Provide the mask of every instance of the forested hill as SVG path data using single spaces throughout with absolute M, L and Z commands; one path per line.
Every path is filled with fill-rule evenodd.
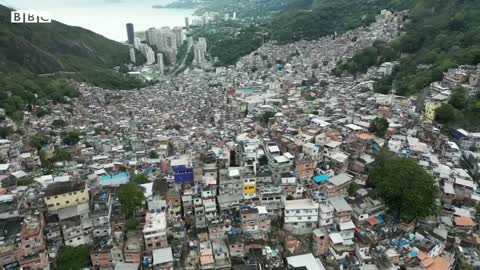
M 35 73 L 49 73 L 63 70 L 72 71 L 83 69 L 85 64 L 108 68 L 128 62 L 129 58 L 128 48 L 124 45 L 82 28 L 70 26 L 54 21 L 49 24 L 14 24 L 10 23 L 10 9 L 4 6 L 0 5 L 0 72 L 12 73 L 10 72 L 29 71 Z
M 317 39 L 326 35 L 334 34 L 335 32 L 340 33 L 372 23 L 375 19 L 375 15 L 378 15 L 387 5 L 385 0 L 337 0 L 333 1 L 329 0 L 300 0 L 296 1 L 290 1 L 287 9 L 272 18 L 272 20 L 267 29 L 270 34 L 270 38 L 281 43 L 287 43 L 303 39 L 310 40 Z
M 113 89 L 133 89 L 143 87 L 145 82 L 131 76 L 114 71 L 113 67 L 124 64 L 129 63 L 129 48 L 124 45 L 82 28 L 69 26 L 58 22 L 53 22 L 49 24 L 10 24 L 10 9 L 0 4 L 0 106 L 10 118 L 21 121 L 24 110 L 31 110 L 33 104 L 41 104 L 48 100 L 56 102 L 63 102 L 67 101 L 66 97 L 74 97 L 77 93 L 64 79 L 69 78 L 85 81 L 97 86 Z M 144 56 L 137 54 L 138 63 L 144 61 Z M 46 112 L 42 110 L 33 113 L 41 115 Z M 38 76 L 41 74 L 49 76 Z
M 210 53 L 220 59 L 220 65 L 231 65 L 236 63 L 238 59 L 260 47 L 263 41 L 275 41 L 281 43 L 288 43 L 304 39 L 313 40 L 336 33 L 340 33 L 372 23 L 375 19 L 375 15 L 388 6 L 388 1 L 384 0 L 273 0 L 264 2 L 282 2 L 281 7 L 265 14 L 274 13 L 271 17 L 263 19 L 256 23 L 245 26 L 235 33 L 224 33 L 218 30 L 218 26 L 202 31 L 197 35 L 206 37 L 211 45 Z M 224 24 L 227 31 L 233 22 L 229 21 Z M 238 5 L 252 1 L 240 0 Z
M 410 10 L 410 22 L 406 26 L 404 34 L 390 44 L 376 42 L 373 47 L 367 48 L 360 52 L 350 60 L 340 63 L 335 71 L 336 75 L 361 73 L 366 71 L 369 67 L 382 64 L 381 62 L 398 60 L 400 64 L 395 69 L 392 75 L 377 82 L 375 87 L 378 92 L 389 92 L 394 81 L 397 89 L 397 94 L 404 95 L 416 94 L 432 82 L 442 80 L 443 72 L 450 68 L 465 64 L 480 64 L 480 0 L 398 0 L 389 2 L 392 8 L 406 8 Z

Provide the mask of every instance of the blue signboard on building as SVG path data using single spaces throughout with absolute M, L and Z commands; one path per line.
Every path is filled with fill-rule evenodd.
M 193 182 L 194 178 L 194 175 L 193 168 L 182 166 L 174 166 L 176 167 L 172 167 L 172 170 L 174 175 L 174 179 L 175 183 Z

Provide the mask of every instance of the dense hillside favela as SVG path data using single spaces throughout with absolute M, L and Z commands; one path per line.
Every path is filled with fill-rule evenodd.
M 167 25 L 169 21 L 152 20 L 150 28 L 138 28 L 140 12 L 121 25 L 125 41 L 115 41 L 84 28 L 55 20 L 54 8 L 51 23 L 12 23 L 11 14 L 25 9 L 0 3 L 0 270 L 85 270 L 174 270 L 220 269 L 245 270 L 379 270 L 388 269 L 463 270 L 480 269 L 480 24 L 480 0 L 180 0 L 167 2 L 74 0 L 89 5 L 102 1 L 113 7 L 104 10 L 107 18 L 118 19 L 115 6 L 129 4 L 161 12 L 193 10 L 181 26 Z M 81 8 L 59 0 L 57 5 L 82 13 Z

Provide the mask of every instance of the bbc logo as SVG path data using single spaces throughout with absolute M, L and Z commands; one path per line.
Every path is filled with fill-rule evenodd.
M 28 11 L 11 11 L 11 23 L 51 23 L 51 17 L 49 13 L 48 12 Z

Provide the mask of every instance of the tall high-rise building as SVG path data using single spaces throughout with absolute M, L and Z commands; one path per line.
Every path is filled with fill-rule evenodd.
M 155 45 L 155 47 L 158 43 L 158 34 L 157 36 L 158 29 L 152 27 L 147 30 L 145 34 L 146 34 L 146 40 L 147 44 L 152 45 L 150 46 Z
M 140 51 L 146 58 L 146 64 L 149 65 L 153 64 L 155 61 L 155 54 L 152 48 L 149 46 L 145 44 L 141 44 L 140 47 Z
M 128 41 L 128 43 L 133 45 L 134 43 L 134 37 L 135 37 L 133 24 L 131 23 L 127 23 L 126 26 Z
M 134 48 L 138 50 L 141 44 L 141 39 L 137 37 L 135 37 L 134 40 Z
M 151 28 L 146 31 L 146 39 L 148 44 L 152 46 L 156 46 L 157 50 L 161 52 L 165 52 L 171 48 L 175 49 L 180 45 L 177 41 L 177 34 L 168 27 L 163 27 L 159 29 Z M 179 35 L 181 38 L 181 31 Z
M 198 40 L 198 42 L 201 46 L 205 54 L 207 51 L 207 42 L 206 38 L 202 37 L 201 36 Z
M 131 47 L 130 48 L 130 58 L 131 62 L 135 64 L 136 63 L 135 52 L 135 48 Z
M 153 48 L 148 47 L 147 51 L 146 52 L 146 60 L 147 58 L 146 64 L 148 65 L 152 65 L 155 61 L 155 55 L 153 50 L 151 49 Z
M 165 52 L 165 54 L 170 64 L 175 64 L 177 60 L 176 58 L 177 50 L 173 48 L 168 48 Z
M 188 30 L 189 26 L 189 17 L 185 17 L 185 26 Z
M 201 46 L 198 45 L 198 43 L 194 45 L 194 57 L 193 64 L 196 65 L 202 65 L 205 59 L 203 51 L 201 47 Z
M 175 27 L 174 26 L 173 31 L 176 37 L 176 42 L 178 47 L 181 46 L 186 39 L 186 37 L 185 30 L 181 27 Z
M 207 47 L 206 38 L 200 37 L 198 41 L 194 45 L 194 61 L 193 61 L 195 65 L 199 65 L 200 66 L 205 63 L 206 60 L 205 57 L 207 51 Z
M 236 18 L 236 12 L 233 12 L 232 17 L 233 20 L 237 19 Z
M 158 67 L 160 74 L 164 75 L 164 66 L 163 55 L 162 53 L 158 53 L 157 56 L 157 61 Z

